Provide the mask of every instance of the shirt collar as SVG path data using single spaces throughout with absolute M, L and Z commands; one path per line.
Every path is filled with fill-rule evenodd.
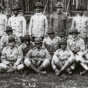
M 36 13 L 36 15 L 42 15 L 42 11 L 41 13 Z

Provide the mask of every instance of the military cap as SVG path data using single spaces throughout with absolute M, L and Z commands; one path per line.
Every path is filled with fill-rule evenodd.
M 14 5 L 12 9 L 13 10 L 21 10 L 21 9 L 18 5 Z
M 35 44 L 40 43 L 42 43 L 42 38 L 35 38 Z
M 0 9 L 4 9 L 4 8 L 0 3 Z
M 38 7 L 43 8 L 45 7 L 40 3 L 42 2 L 36 2 L 35 6 L 34 7 L 34 8 Z
M 58 44 L 63 45 L 67 45 L 67 40 L 65 39 L 61 39 L 60 43 Z
M 24 41 L 29 41 L 30 43 L 30 36 L 29 35 L 25 35 L 23 38 Z
M 79 34 L 80 34 L 80 31 L 79 33 L 77 29 L 73 29 L 73 30 L 68 33 L 70 34 L 74 34 L 72 33 Z
M 77 9 L 75 10 L 88 10 L 82 6 L 84 5 L 79 5 Z
M 11 41 L 15 42 L 15 37 L 11 36 L 12 37 L 9 37 L 8 41 L 11 42 L 13 42 Z
M 48 33 L 49 34 L 54 34 L 54 30 L 49 28 Z
M 5 30 L 6 34 L 8 32 L 13 32 L 13 30 L 11 26 L 6 26 L 6 32 Z
M 56 4 L 56 8 L 63 8 L 63 4 L 60 2 L 59 2 Z
M 59 37 L 63 37 L 66 36 L 66 31 L 62 30 L 60 31 L 59 32 Z

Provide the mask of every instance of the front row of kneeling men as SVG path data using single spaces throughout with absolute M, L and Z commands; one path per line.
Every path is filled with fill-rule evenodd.
M 76 29 L 68 33 L 73 36 L 71 37 L 73 38 L 66 40 L 65 36 L 61 37 L 55 37 L 53 32 L 51 28 L 48 33 L 48 36 L 42 40 L 42 38 L 35 38 L 34 42 L 31 42 L 30 40 L 30 36 L 28 35 L 26 35 L 22 38 L 21 39 L 16 37 L 17 36 L 13 35 L 11 27 L 6 26 L 6 35 L 3 35 L 1 39 L 1 45 L 2 43 L 1 50 L 2 51 L 1 56 L 0 71 L 6 71 L 8 73 L 16 71 L 22 71 L 26 67 L 30 68 L 36 72 L 37 73 L 42 74 L 46 74 L 46 71 L 42 70 L 44 69 L 51 65 L 56 74 L 56 75 L 60 75 L 65 72 L 69 73 L 67 74 L 72 74 L 72 72 L 75 68 L 76 67 L 76 63 L 79 62 L 80 64 L 84 69 L 84 71 L 80 73 L 83 74 L 88 71 L 88 51 L 85 46 L 83 39 L 79 38 L 79 33 Z

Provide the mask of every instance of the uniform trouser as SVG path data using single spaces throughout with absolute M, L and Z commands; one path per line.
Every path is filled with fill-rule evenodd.
M 59 60 L 61 59 L 57 57 L 53 57 L 52 61 L 51 65 L 52 63 L 52 67 L 54 71 L 56 67 L 57 68 L 58 68 L 56 64 L 59 62 L 61 62 L 61 63 L 63 67 L 66 62 L 73 63 L 74 61 L 74 56 L 66 58 L 66 60 Z M 71 68 L 74 69 L 75 67 L 74 63 L 73 65 L 72 63 Z
M 32 64 L 35 66 L 37 66 L 37 63 L 39 60 L 36 61 L 35 59 L 31 59 L 31 61 L 29 58 L 25 58 L 24 63 L 27 67 L 30 67 L 31 63 Z M 44 59 L 42 63 L 43 67 L 48 67 L 46 66 L 50 65 L 50 63 L 49 59 Z
M 8 66 L 8 65 L 4 63 L 0 63 L 0 70 L 9 70 L 7 68 L 11 66 Z M 24 69 L 24 65 L 23 64 L 19 64 L 16 69 L 19 71 L 23 70 Z

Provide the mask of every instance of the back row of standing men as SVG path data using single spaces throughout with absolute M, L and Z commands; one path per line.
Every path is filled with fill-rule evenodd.
M 65 69 L 70 75 L 71 71 L 75 68 L 75 62 L 80 62 L 83 67 L 86 70 L 88 70 L 87 64 L 88 64 L 86 60 L 85 61 L 83 56 L 85 56 L 85 59 L 88 59 L 87 55 L 88 51 L 86 49 L 86 45 L 85 45 L 88 34 L 87 33 L 87 17 L 84 16 L 83 13 L 85 9 L 81 6 L 77 9 L 79 13 L 79 15 L 73 18 L 73 20 L 71 30 L 68 35 L 66 35 L 66 24 L 67 16 L 62 12 L 63 8 L 63 7 L 62 3 L 58 2 L 56 5 L 56 7 L 57 11 L 50 16 L 50 23 L 48 28 L 48 24 L 47 17 L 42 13 L 42 9 L 44 8 L 40 2 L 37 2 L 34 7 L 34 8 L 36 11 L 36 12 L 31 18 L 29 25 L 29 36 L 27 35 L 26 22 L 26 21 L 23 16 L 20 16 L 19 13 L 20 8 L 18 6 L 14 6 L 12 9 L 14 14 L 13 16 L 9 18 L 8 23 L 7 21 L 7 17 L 1 13 L 0 14 L 0 39 L 1 55 L 1 62 L 0 67 L 1 71 L 3 69 L 8 71 L 6 72 L 10 72 L 14 70 L 21 70 L 24 68 L 24 64 L 28 67 L 32 68 L 32 69 L 38 73 L 43 74 L 47 73 L 44 71 L 40 71 L 44 68 L 45 68 L 50 65 L 51 62 L 53 70 L 55 70 L 57 76 L 58 75 L 60 75 Z M 2 12 L 2 6 L 0 6 L 0 12 Z M 30 43 L 30 38 L 32 41 L 32 43 Z M 72 36 L 70 37 L 68 39 L 67 36 Z M 10 26 L 7 26 L 7 22 L 8 24 Z M 68 40 L 66 42 L 66 37 Z M 60 71 L 57 69 L 60 68 Z M 25 58 L 24 59 L 24 60 L 21 59 Z M 70 66 L 69 68 L 67 67 Z M 85 44 L 84 42 L 85 40 Z

